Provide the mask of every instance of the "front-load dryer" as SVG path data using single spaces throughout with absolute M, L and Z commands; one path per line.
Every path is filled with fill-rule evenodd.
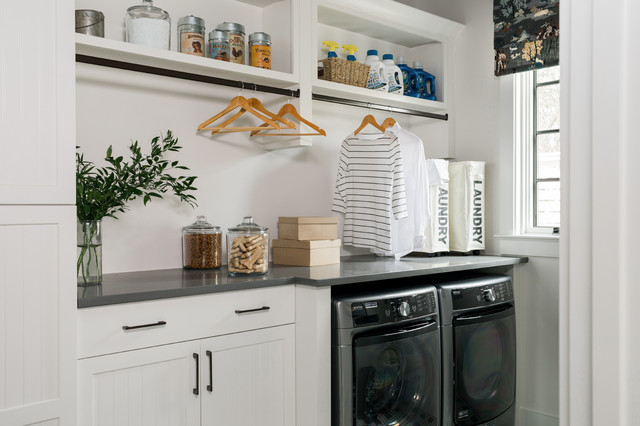
M 515 426 L 516 368 L 516 339 L 514 295 L 511 277 L 498 275 L 486 275 L 457 281 L 438 284 L 440 301 L 443 365 L 443 426 Z

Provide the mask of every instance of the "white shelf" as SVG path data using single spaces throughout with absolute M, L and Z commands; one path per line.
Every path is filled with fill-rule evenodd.
M 391 0 L 351 0 L 347 2 L 340 0 L 318 0 L 318 22 L 352 32 L 408 47 L 415 47 L 436 42 L 443 42 L 448 38 L 454 38 L 464 26 L 461 24 Z
M 425 112 L 438 113 L 444 112 L 448 107 L 445 102 L 427 100 L 394 94 L 379 92 L 368 89 L 342 84 L 324 80 L 316 79 L 313 84 L 313 93 L 321 95 L 329 96 L 394 107 L 403 108 Z
M 76 54 L 85 55 L 105 59 L 118 61 L 207 76 L 282 88 L 290 88 L 299 84 L 299 78 L 295 75 L 277 71 L 264 69 L 185 54 L 173 51 L 164 50 L 113 40 L 81 34 L 76 34 Z

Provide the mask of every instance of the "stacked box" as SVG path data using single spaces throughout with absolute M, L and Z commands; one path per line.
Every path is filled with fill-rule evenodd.
M 278 224 L 278 234 L 279 238 L 272 241 L 273 251 L 273 263 L 282 265 L 303 266 L 316 266 L 340 263 L 340 252 L 341 240 L 337 238 L 337 231 L 338 219 L 331 217 L 279 217 Z

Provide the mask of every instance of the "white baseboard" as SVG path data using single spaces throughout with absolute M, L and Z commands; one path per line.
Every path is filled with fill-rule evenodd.
M 517 426 L 559 426 L 559 418 L 554 416 L 542 413 L 537 412 L 526 408 L 521 407 L 519 411 Z

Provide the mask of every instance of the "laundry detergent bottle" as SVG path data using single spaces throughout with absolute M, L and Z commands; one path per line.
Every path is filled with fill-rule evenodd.
M 388 90 L 387 78 L 385 70 L 385 66 L 379 58 L 377 50 L 368 50 L 366 59 L 365 60 L 365 64 L 370 66 L 370 70 L 366 88 L 383 92 L 387 92 Z
M 416 72 L 406 64 L 406 60 L 403 56 L 399 56 L 397 64 L 398 68 L 401 70 L 403 79 L 403 94 L 406 96 L 419 97 L 419 91 L 417 87 L 417 82 L 418 76 Z
M 384 54 L 383 57 L 383 61 L 382 61 L 385 66 L 385 72 L 387 75 L 388 92 L 391 93 L 402 95 L 404 90 L 403 81 L 403 76 L 402 72 L 398 66 L 394 62 L 392 54 Z
M 417 86 L 420 93 L 419 97 L 425 99 L 432 100 L 436 101 L 435 84 L 435 77 L 424 70 L 421 61 L 414 61 L 413 66 L 418 75 L 418 82 Z

